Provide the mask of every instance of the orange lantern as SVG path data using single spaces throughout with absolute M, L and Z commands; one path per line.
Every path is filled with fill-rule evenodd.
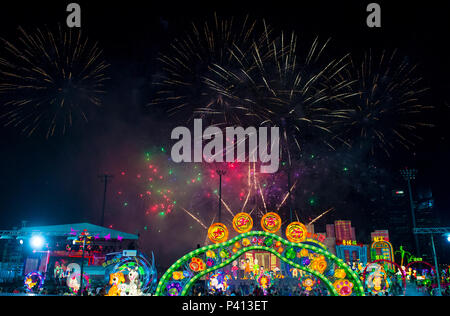
M 271 233 L 276 233 L 281 227 L 282 221 L 280 217 L 277 213 L 271 212 L 264 215 L 261 220 L 261 226 L 264 231 Z
M 213 223 L 208 230 L 208 236 L 210 240 L 214 243 L 220 243 L 225 242 L 228 238 L 229 233 L 227 228 L 224 224 L 220 223 Z
M 307 234 L 307 230 L 305 225 L 299 222 L 294 222 L 290 224 L 289 224 L 286 230 L 286 235 L 287 239 L 291 242 L 298 243 L 303 242 L 306 238 Z
M 234 217 L 232 222 L 233 226 L 234 229 L 239 233 L 246 233 L 250 231 L 252 229 L 253 225 L 253 221 L 250 215 L 246 213 L 239 213 Z

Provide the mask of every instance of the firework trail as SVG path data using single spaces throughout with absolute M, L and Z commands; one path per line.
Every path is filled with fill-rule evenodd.
M 426 114 L 434 107 L 421 104 L 420 98 L 428 89 L 424 87 L 423 79 L 417 75 L 417 65 L 411 65 L 406 58 L 400 58 L 396 50 L 390 53 L 384 50 L 377 57 L 370 51 L 364 55 L 361 62 L 352 62 L 352 67 L 349 67 L 347 76 L 351 77 L 357 85 L 351 89 L 356 90 L 356 95 L 348 100 L 348 107 L 337 111 L 338 117 L 336 124 L 340 129 L 337 134 L 353 146 L 365 147 L 372 155 L 379 150 L 390 156 L 392 150 L 399 146 L 409 150 L 422 138 L 417 133 L 420 128 L 434 126 L 426 121 Z
M 17 44 L 4 39 L 0 39 L 4 47 L 0 59 L 0 98 L 2 105 L 0 118 L 6 126 L 12 126 L 20 128 L 23 133 L 29 136 L 38 131 L 42 131 L 47 139 L 59 133 L 64 134 L 70 127 L 79 121 L 87 121 L 89 116 L 95 107 L 101 105 L 100 97 L 103 93 L 104 83 L 107 78 L 105 72 L 108 66 L 102 58 L 102 51 L 96 43 L 91 43 L 88 38 L 83 36 L 80 30 L 66 30 L 59 27 L 56 33 L 48 29 L 38 29 L 30 34 L 20 27 Z
M 336 210 L 333 208 L 331 208 L 329 209 L 324 212 L 308 223 L 308 225 L 311 225 L 324 216 L 330 212 Z

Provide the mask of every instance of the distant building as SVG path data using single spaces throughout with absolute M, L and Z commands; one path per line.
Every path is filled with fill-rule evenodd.
M 345 220 L 339 220 L 332 224 L 326 225 L 326 238 L 323 243 L 327 246 L 329 250 L 336 254 L 337 257 L 354 266 L 356 266 L 360 263 L 363 265 L 367 264 L 368 258 L 368 246 L 356 241 L 356 235 L 355 228 L 351 226 L 351 221 Z
M 351 221 L 343 220 L 337 220 L 339 221 L 335 221 L 334 227 L 336 238 L 336 240 L 340 241 L 347 240 L 354 240 L 352 234 L 352 230 Z
M 373 242 L 376 236 L 377 237 L 382 237 L 383 239 L 384 240 L 389 242 L 389 230 L 377 230 L 371 233 L 371 241 Z
M 396 247 L 403 246 L 404 249 L 413 253 L 415 252 L 415 246 L 413 230 L 411 210 L 407 191 L 396 191 L 392 193 L 391 209 L 389 215 L 389 222 L 390 242 Z M 413 186 L 413 201 L 416 223 L 416 227 L 434 227 L 439 226 L 438 220 L 434 211 L 434 200 L 431 189 L 425 187 Z M 432 261 L 432 256 L 429 244 L 429 237 L 425 236 L 419 235 L 419 246 L 421 253 L 418 255 L 428 261 Z M 398 194 L 402 192 L 405 194 Z
M 327 224 L 326 227 L 326 232 L 327 238 L 336 238 L 335 229 L 335 228 L 334 224 Z

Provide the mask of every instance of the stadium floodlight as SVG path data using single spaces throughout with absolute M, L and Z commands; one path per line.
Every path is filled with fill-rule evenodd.
M 45 240 L 41 235 L 35 235 L 31 237 L 30 242 L 31 247 L 35 250 L 41 249 L 44 246 Z

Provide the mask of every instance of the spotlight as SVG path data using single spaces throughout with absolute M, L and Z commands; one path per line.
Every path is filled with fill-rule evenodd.
M 43 237 L 39 235 L 36 235 L 31 238 L 30 243 L 33 249 L 39 249 L 43 247 L 45 241 Z

